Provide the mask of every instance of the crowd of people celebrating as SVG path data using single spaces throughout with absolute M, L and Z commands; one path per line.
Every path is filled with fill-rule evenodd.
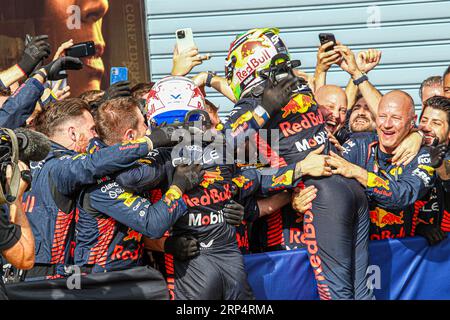
M 444 74 L 425 79 L 420 88 L 422 110 L 417 118 L 413 98 L 405 91 L 395 90 L 382 94 L 370 81 L 370 72 L 381 62 L 382 52 L 376 49 L 354 52 L 343 43 L 331 41 L 318 46 L 315 74 L 308 74 L 299 69 L 277 29 L 261 27 L 241 34 L 230 44 L 223 78 L 213 72 L 193 72 L 207 58 L 195 46 L 182 52 L 175 47 L 172 70 L 158 82 L 132 84 L 127 81 L 115 83 L 105 90 L 91 90 L 73 98 L 69 86 L 59 87 L 68 70 L 84 71 L 81 59 L 64 55 L 64 50 L 73 45 L 71 41 L 63 43 L 49 63 L 51 52 L 46 35 L 35 36 L 26 46 L 21 61 L 0 73 L 0 127 L 12 129 L 23 127 L 46 136 L 51 146 L 47 156 L 42 161 L 18 162 L 22 174 L 17 199 L 2 207 L 0 247 L 4 268 L 4 297 L 47 298 L 116 298 L 196 300 L 254 300 L 244 266 L 243 255 L 280 250 L 307 249 L 321 299 L 374 299 L 373 291 L 367 286 L 368 248 L 369 241 L 417 236 L 425 237 L 430 246 L 445 240 L 450 229 L 450 157 L 448 149 L 450 138 L 450 65 Z M 219 108 L 206 98 L 205 87 L 210 87 L 229 99 L 234 106 L 225 120 L 218 117 Z M 350 78 L 345 89 L 325 81 L 332 65 L 338 65 Z M 81 290 L 67 290 L 67 282 L 78 271 L 81 275 Z

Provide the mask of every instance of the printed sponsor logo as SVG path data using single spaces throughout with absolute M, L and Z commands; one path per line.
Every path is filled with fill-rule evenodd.
M 215 171 L 205 171 L 203 178 L 203 180 L 200 184 L 203 188 L 207 188 L 211 185 L 218 181 L 223 181 L 224 179 L 221 175 L 221 171 L 219 167 L 216 167 Z
M 141 198 L 138 202 L 133 208 L 133 211 L 137 211 L 141 206 L 143 204 L 147 202 L 148 200 L 144 198 Z
M 384 189 L 389 191 L 390 189 L 389 185 L 390 181 L 382 178 L 373 173 L 369 172 L 368 175 L 367 187 L 378 188 L 384 188 Z
M 244 177 L 246 176 L 240 175 L 235 177 L 232 180 L 235 185 L 239 188 L 243 188 L 244 184 L 250 180 Z
M 140 242 L 142 238 L 142 234 L 138 233 L 139 232 L 132 230 L 130 227 L 128 230 L 127 236 L 123 238 L 123 241 L 128 241 L 133 240 L 137 242 Z
M 320 256 L 318 254 L 319 249 L 316 238 L 315 229 L 313 222 L 314 218 L 312 212 L 309 210 L 305 212 L 304 221 L 304 228 L 303 233 L 301 236 L 301 242 L 305 244 L 309 254 L 310 254 L 309 260 L 314 272 L 317 283 L 320 298 L 326 300 L 331 298 L 328 286 L 325 282 L 326 280 L 325 276 L 323 272 L 322 263 Z
M 311 95 L 301 94 L 299 94 L 292 98 L 287 105 L 282 108 L 283 113 L 281 118 L 285 118 L 292 114 L 301 113 L 305 113 L 314 103 L 314 102 Z
M 342 150 L 343 154 L 348 154 L 351 150 L 356 144 L 351 140 L 347 140 L 344 145 L 344 149 L 343 152 Z
M 325 123 L 322 115 L 320 112 L 317 116 L 314 112 L 309 112 L 301 116 L 302 120 L 296 122 L 290 121 L 280 122 L 279 127 L 284 137 L 287 137 L 295 135 L 306 129 L 311 129 L 309 128 Z
M 181 195 L 174 189 L 170 188 L 166 193 L 163 199 L 163 201 L 169 208 L 169 212 L 173 211 L 176 208 L 177 204 L 177 200 L 181 198 Z
M 111 260 L 130 260 L 134 261 L 138 260 L 141 256 L 142 251 L 143 247 L 143 244 L 139 244 L 138 246 L 139 247 L 134 250 L 125 250 L 124 246 L 120 245 L 116 245 L 113 251 L 111 258 Z
M 292 243 L 298 244 L 302 244 L 301 240 L 302 230 L 301 232 L 300 228 L 289 228 L 289 241 L 292 245 Z
M 432 167 L 427 165 L 423 165 L 421 164 L 417 166 L 419 167 L 417 168 L 419 168 L 425 171 L 429 176 L 433 176 L 433 175 L 435 171 L 436 170 Z
M 110 183 L 101 187 L 101 192 L 104 193 L 108 193 L 110 199 L 117 199 L 120 194 L 121 196 L 124 192 L 124 189 L 119 186 L 116 182 L 111 182 L 113 183 Z
M 211 212 L 208 214 L 204 214 L 200 213 L 196 214 L 190 213 L 189 216 L 188 226 L 198 227 L 211 225 L 223 223 L 224 221 L 223 213 L 221 211 L 217 212 Z
M 309 150 L 325 143 L 327 137 L 327 133 L 323 131 L 324 132 L 320 132 L 312 138 L 308 139 L 304 139 L 300 142 L 301 141 L 297 141 L 295 144 L 297 148 L 300 152 L 305 152 L 303 151 Z
M 412 173 L 413 176 L 417 176 L 418 177 L 424 182 L 425 186 L 429 186 L 431 181 L 431 177 L 426 173 L 419 168 L 416 168 Z
M 272 176 L 272 182 L 273 182 L 271 186 L 273 187 L 281 185 L 291 185 L 293 180 L 293 170 L 290 170 L 285 173 L 277 177 L 278 176 Z
M 383 230 L 378 234 L 371 234 L 370 236 L 370 240 L 380 240 L 389 239 L 402 238 L 406 237 L 406 233 L 404 228 L 403 225 L 400 229 L 400 231 L 396 234 L 389 230 Z
M 387 211 L 381 208 L 374 208 L 376 209 L 370 211 L 370 219 L 372 223 L 381 228 L 383 228 L 386 226 L 396 225 L 400 225 L 404 224 L 404 222 L 403 218 L 404 212 L 402 211 L 397 215 L 393 213 Z
M 431 162 L 431 158 L 429 153 L 425 153 L 427 154 L 423 154 L 418 157 L 418 164 L 430 164 Z
M 255 53 L 256 49 L 260 47 L 267 47 L 265 48 L 271 47 L 263 42 L 264 41 L 258 40 L 260 41 L 257 40 L 253 41 L 248 41 L 243 44 L 241 48 L 241 55 L 244 59 Z
M 183 198 L 189 207 L 196 207 L 200 205 L 207 206 L 212 204 L 224 202 L 232 198 L 231 188 L 229 184 L 224 184 L 224 191 L 220 191 L 216 189 L 203 189 L 203 195 L 196 197 L 190 197 L 184 193 Z
M 400 167 L 394 167 L 396 168 L 392 168 L 389 172 L 390 175 L 393 176 L 397 176 L 395 175 L 399 176 L 403 173 L 403 169 Z
M 214 239 L 211 240 L 207 243 L 200 242 L 200 250 L 203 250 L 211 248 L 212 244 L 213 246 Z
M 236 76 L 238 77 L 239 82 L 240 82 L 244 81 L 247 77 L 251 75 L 262 65 L 271 60 L 270 54 L 268 50 L 265 48 L 262 52 L 261 56 L 258 58 L 251 58 L 244 67 L 240 70 L 236 72 Z
M 119 200 L 124 200 L 124 202 L 125 206 L 130 207 L 132 206 L 134 202 L 138 199 L 139 196 L 136 196 L 129 192 L 125 192 L 121 194 L 118 197 Z

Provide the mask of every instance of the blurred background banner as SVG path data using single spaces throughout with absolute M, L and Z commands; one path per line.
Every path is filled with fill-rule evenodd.
M 145 5 L 144 0 L 11 0 L 0 0 L 0 70 L 11 66 L 17 62 L 23 50 L 25 34 L 33 35 L 48 34 L 53 55 L 61 43 L 71 39 L 76 43 L 87 41 L 94 41 L 97 48 L 97 56 L 92 58 L 83 58 L 85 72 L 69 72 L 69 84 L 72 89 L 72 96 L 77 96 L 84 91 L 109 87 L 109 69 L 114 66 L 123 66 L 129 68 L 129 78 L 132 84 L 150 81 L 149 72 L 145 22 Z
M 450 300 L 450 239 L 448 238 L 436 246 L 429 246 L 422 237 L 399 239 L 374 241 L 369 244 L 370 253 L 369 282 L 373 285 L 376 298 L 384 300 Z M 282 251 L 244 256 L 248 279 L 256 299 L 265 300 L 319 300 L 312 268 L 310 266 L 306 250 Z

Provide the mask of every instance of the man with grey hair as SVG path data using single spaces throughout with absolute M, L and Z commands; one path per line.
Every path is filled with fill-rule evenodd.
M 443 78 L 440 76 L 430 76 L 421 83 L 419 91 L 419 95 L 421 99 L 422 105 L 422 109 L 425 101 L 434 96 L 442 96 L 443 94 Z

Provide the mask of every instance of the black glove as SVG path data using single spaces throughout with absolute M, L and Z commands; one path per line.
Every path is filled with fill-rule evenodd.
M 106 101 L 112 99 L 122 97 L 126 97 L 131 96 L 130 82 L 128 81 L 121 81 L 112 85 L 106 90 L 104 95 L 102 96 L 102 100 Z
M 167 238 L 164 245 L 164 249 L 165 253 L 172 254 L 176 260 L 185 261 L 193 258 L 199 255 L 200 253 L 199 245 L 198 240 L 189 235 L 187 236 L 171 236 Z
M 179 142 L 177 141 L 172 141 L 172 135 L 176 128 L 163 125 L 151 129 L 151 135 L 150 133 L 149 137 L 153 144 L 153 148 L 166 147 L 174 146 Z
M 48 58 L 51 52 L 50 45 L 47 41 L 49 37 L 46 35 L 39 35 L 41 36 L 34 37 L 30 43 L 25 47 L 23 55 L 21 59 L 18 63 L 18 66 L 22 69 L 24 73 L 28 76 L 32 73 L 37 65 L 44 59 Z
M 67 74 L 61 72 L 63 71 L 68 70 L 78 70 L 82 69 L 83 65 L 82 61 L 78 58 L 70 57 L 62 57 L 58 59 L 43 67 L 47 73 L 47 79 L 52 81 L 59 80 L 67 78 Z
M 231 225 L 235 226 L 239 226 L 241 223 L 244 217 L 244 207 L 240 204 L 232 200 L 230 200 L 230 202 L 226 204 L 223 210 L 223 214 L 226 222 Z
M 261 105 L 271 116 L 285 106 L 290 101 L 294 91 L 298 85 L 298 79 L 290 74 L 286 78 L 275 84 L 269 79 L 266 82 L 266 86 L 263 92 Z
M 101 97 L 101 98 L 96 101 L 91 103 L 90 105 L 92 109 L 98 108 L 103 103 L 108 100 L 121 97 L 127 97 L 131 96 L 130 82 L 128 81 L 120 81 L 110 86 L 104 93 Z M 143 113 L 144 117 L 146 116 Z
M 448 146 L 445 144 L 439 144 L 438 146 L 438 138 L 435 138 L 432 145 L 430 147 L 430 155 L 431 161 L 430 166 L 434 168 L 439 168 L 442 164 L 447 152 Z
M 204 171 L 200 164 L 191 164 L 189 165 L 183 164 L 176 167 L 176 169 L 174 173 L 172 185 L 176 186 L 180 189 L 182 193 L 184 193 L 191 190 L 195 187 L 199 185 L 203 177 Z
M 435 245 L 447 238 L 447 233 L 443 232 L 438 226 L 423 224 L 418 224 L 416 228 L 416 235 L 419 235 L 425 237 L 429 245 Z

